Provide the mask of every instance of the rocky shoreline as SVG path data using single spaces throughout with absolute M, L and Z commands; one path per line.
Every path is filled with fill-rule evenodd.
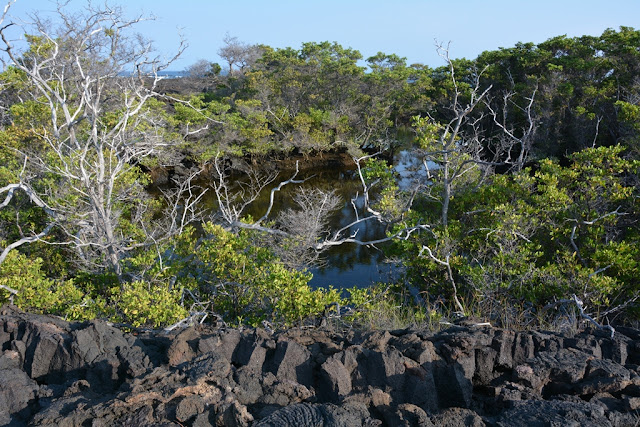
M 178 331 L 126 333 L 104 322 L 69 323 L 57 318 L 24 313 L 10 306 L 0 308 L 0 425 L 119 426 L 343 426 L 409 425 L 430 426 L 518 426 L 523 425 L 610 426 L 637 425 L 640 421 L 640 330 L 619 328 L 613 339 L 605 331 L 587 330 L 571 335 L 537 331 L 519 332 L 488 327 L 455 326 L 437 333 L 419 330 L 376 331 L 368 333 L 294 329 L 273 334 L 261 329 L 236 329 L 192 327 Z

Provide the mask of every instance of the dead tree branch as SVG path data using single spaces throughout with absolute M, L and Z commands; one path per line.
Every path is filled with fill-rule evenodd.
M 0 265 L 2 264 L 10 252 L 14 249 L 25 244 L 37 241 L 47 236 L 55 224 L 55 219 L 58 218 L 58 214 L 41 199 L 32 188 L 24 183 L 19 183 L 15 184 L 10 184 L 4 187 L 0 188 L 0 194 L 6 193 L 6 197 L 0 205 L 0 209 L 1 209 L 9 205 L 15 194 L 15 190 L 20 190 L 25 193 L 31 202 L 44 210 L 47 215 L 54 221 L 50 223 L 40 232 L 29 236 L 25 236 L 5 247 L 0 254 Z
M 120 8 L 89 3 L 82 12 L 66 11 L 67 2 L 59 2 L 54 20 L 34 14 L 32 22 L 21 25 L 5 25 L 0 28 L 0 45 L 9 61 L 27 77 L 27 83 L 23 92 L 25 99 L 36 100 L 47 109 L 48 120 L 33 124 L 31 130 L 43 143 L 46 148 L 29 151 L 29 167 L 33 177 L 48 174 L 53 178 L 43 184 L 46 188 L 38 197 L 47 201 L 47 208 L 56 213 L 55 225 L 77 251 L 80 261 L 90 270 L 109 270 L 122 277 L 122 261 L 132 249 L 154 244 L 160 236 L 155 232 L 150 210 L 152 203 L 141 182 L 139 165 L 147 159 L 160 157 L 173 142 L 165 140 L 161 115 L 155 112 L 149 101 L 157 96 L 156 87 L 161 78 L 158 73 L 174 61 L 186 47 L 183 40 L 176 55 L 165 62 L 154 56 L 151 43 L 131 31 L 145 19 L 142 15 L 127 19 Z M 189 178 L 179 186 L 186 198 L 184 209 L 171 208 L 168 214 L 178 216 L 168 222 L 170 233 L 164 228 L 164 238 L 180 231 L 194 212 L 194 203 L 198 200 Z M 23 34 L 33 35 L 27 48 L 21 49 L 12 41 Z M 144 230 L 144 235 L 132 239 L 131 233 L 123 231 L 123 223 Z M 60 23 L 56 28 L 51 28 L 50 22 Z M 33 241 L 35 235 L 24 242 Z

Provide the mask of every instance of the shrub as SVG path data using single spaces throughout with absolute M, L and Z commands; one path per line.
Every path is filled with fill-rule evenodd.
M 19 292 L 14 298 L 14 304 L 23 310 L 45 314 L 56 314 L 64 317 L 83 303 L 84 292 L 76 286 L 73 280 L 61 281 L 55 281 L 46 277 L 42 269 L 43 260 L 39 258 L 30 258 L 17 251 L 11 251 L 0 267 L 0 284 L 14 289 Z M 8 291 L 0 289 L 0 302 L 8 302 L 10 295 Z
M 128 323 L 135 327 L 146 326 L 157 327 L 174 323 L 188 316 L 188 312 L 180 305 L 181 289 L 171 289 L 167 286 L 155 285 L 141 281 L 137 281 L 125 284 L 120 288 L 113 288 L 113 300 L 118 313 L 115 317 L 120 317 L 123 322 Z
M 265 320 L 281 326 L 300 324 L 306 319 L 321 314 L 326 306 L 340 300 L 339 292 L 333 288 L 313 290 L 308 284 L 311 274 L 286 268 L 269 249 L 254 245 L 250 233 L 243 231 L 236 234 L 211 223 L 204 223 L 203 228 L 205 236 L 196 241 L 194 230 L 190 230 L 183 235 L 172 251 L 172 260 L 165 263 L 168 267 L 164 274 L 169 274 L 177 278 L 177 283 L 194 291 L 199 297 L 201 302 L 209 304 L 216 313 L 222 316 L 225 321 L 235 324 L 245 324 L 256 326 Z

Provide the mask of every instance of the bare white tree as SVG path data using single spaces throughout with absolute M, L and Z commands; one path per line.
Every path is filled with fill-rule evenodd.
M 478 105 L 485 104 L 492 86 L 482 87 L 481 78 L 484 70 L 476 70 L 462 85 L 458 79 L 454 62 L 449 58 L 449 47 L 438 43 L 437 51 L 445 61 L 448 68 L 452 85 L 451 101 L 449 107 L 450 119 L 444 123 L 438 122 L 430 116 L 418 119 L 416 123 L 421 148 L 415 152 L 424 168 L 423 180 L 428 182 L 421 184 L 427 196 L 441 205 L 439 224 L 446 232 L 448 226 L 450 203 L 459 187 L 465 185 L 479 186 L 492 172 L 494 167 L 505 164 L 503 157 L 505 153 L 510 153 L 515 144 L 527 144 L 517 139 L 512 132 L 504 141 L 509 142 L 500 145 L 490 152 L 480 127 L 484 116 L 482 112 L 478 113 Z M 432 244 L 422 244 L 419 255 L 424 256 L 443 267 L 452 291 L 455 305 L 460 312 L 464 312 L 464 307 L 459 297 L 451 261 L 456 246 L 445 231 L 442 236 L 431 233 Z M 521 155 L 526 156 L 524 145 Z M 533 98 L 528 108 L 530 112 Z M 505 125 L 504 132 L 509 130 Z
M 223 39 L 224 45 L 218 52 L 219 56 L 227 62 L 228 66 L 228 74 L 231 75 L 244 72 L 245 69 L 253 65 L 261 55 L 260 48 L 256 45 L 252 45 L 239 41 L 237 37 L 231 36 L 227 33 Z
M 483 147 L 481 134 L 477 130 L 477 125 L 481 119 L 470 115 L 489 93 L 491 86 L 482 89 L 480 79 L 483 70 L 474 75 L 468 91 L 463 90 L 457 79 L 454 63 L 450 58 L 448 48 L 438 44 L 437 49 L 439 54 L 446 62 L 449 69 L 451 81 L 453 85 L 452 99 L 449 107 L 452 113 L 451 118 L 445 123 L 439 123 L 429 116 L 418 123 L 425 129 L 418 129 L 422 134 L 422 149 L 417 151 L 416 155 L 420 157 L 427 173 L 427 178 L 431 180 L 435 174 L 441 190 L 439 197 L 441 204 L 441 222 L 446 227 L 448 223 L 449 204 L 454 192 L 456 184 L 464 177 L 481 167 L 492 164 L 481 159 L 481 152 Z M 437 172 L 431 169 L 432 164 L 438 165 Z M 471 128 L 473 131 L 464 131 Z
M 185 69 L 186 73 L 188 77 L 201 78 L 206 77 L 214 73 L 215 68 L 214 68 L 217 64 L 215 65 L 208 61 L 204 59 L 199 59 Z
M 529 157 L 538 127 L 538 123 L 535 116 L 534 105 L 536 95 L 538 90 L 536 86 L 533 90 L 530 97 L 525 97 L 526 105 L 520 105 L 513 100 L 515 93 L 513 90 L 504 92 L 502 99 L 502 114 L 495 110 L 487 99 L 484 101 L 495 123 L 502 133 L 498 140 L 496 151 L 502 154 L 504 163 L 512 166 L 515 171 L 522 170 Z M 509 117 L 507 115 L 510 106 L 520 110 L 525 117 L 526 121 L 524 125 L 519 129 L 514 128 Z M 511 86 L 516 86 L 513 82 Z
M 122 9 L 105 4 L 99 7 L 90 2 L 82 12 L 74 13 L 65 10 L 66 2 L 59 2 L 55 17 L 58 27 L 52 28 L 47 19 L 36 14 L 29 23 L 9 22 L 0 27 L 0 38 L 7 63 L 26 76 L 27 89 L 22 97 L 44 106 L 49 115 L 47 122 L 31 122 L 31 130 L 44 147 L 37 151 L 25 148 L 23 153 L 28 160 L 28 171 L 32 177 L 48 177 L 39 184 L 47 189 L 37 196 L 26 183 L 13 184 L 6 188 L 21 188 L 36 203 L 42 202 L 54 225 L 63 232 L 85 266 L 99 270 L 109 270 L 122 277 L 122 260 L 131 250 L 148 245 L 177 231 L 196 214 L 194 203 L 198 197 L 188 183 L 179 194 L 174 194 L 168 208 L 173 214 L 163 227 L 151 227 L 151 197 L 144 189 L 146 178 L 138 166 L 147 159 L 161 157 L 166 147 L 172 144 L 163 133 L 163 124 L 149 102 L 155 95 L 155 88 L 160 78 L 158 72 L 166 68 L 185 49 L 182 43 L 176 56 L 165 61 L 154 55 L 151 44 L 132 30 L 144 17 L 125 18 Z M 29 47 L 23 48 L 17 41 L 22 34 L 28 34 Z M 8 19 L 8 5 L 2 17 Z

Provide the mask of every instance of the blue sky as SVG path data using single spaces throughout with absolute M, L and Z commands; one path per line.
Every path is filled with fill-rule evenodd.
M 453 2 L 429 0 L 398 0 L 392 1 L 370 0 L 243 0 L 110 0 L 110 4 L 120 4 L 132 15 L 142 12 L 155 15 L 157 20 L 139 25 L 138 30 L 155 42 L 156 49 L 167 56 L 177 48 L 180 31 L 188 41 L 189 48 L 171 68 L 180 71 L 200 58 L 219 63 L 217 52 L 226 33 L 248 43 L 260 43 L 276 47 L 299 47 L 306 41 L 336 41 L 342 45 L 359 50 L 366 58 L 380 51 L 406 57 L 409 63 L 422 63 L 433 67 L 443 64 L 435 52 L 434 39 L 451 43 L 450 56 L 473 58 L 483 51 L 513 46 L 517 41 L 538 43 L 557 35 L 599 35 L 607 28 L 632 27 L 640 29 L 640 0 L 535 0 L 488 0 L 482 1 L 460 0 Z M 18 0 L 12 7 L 12 16 L 24 16 L 29 10 L 53 11 L 55 3 L 50 0 Z M 76 9 L 86 4 L 86 0 L 71 0 L 69 6 Z

